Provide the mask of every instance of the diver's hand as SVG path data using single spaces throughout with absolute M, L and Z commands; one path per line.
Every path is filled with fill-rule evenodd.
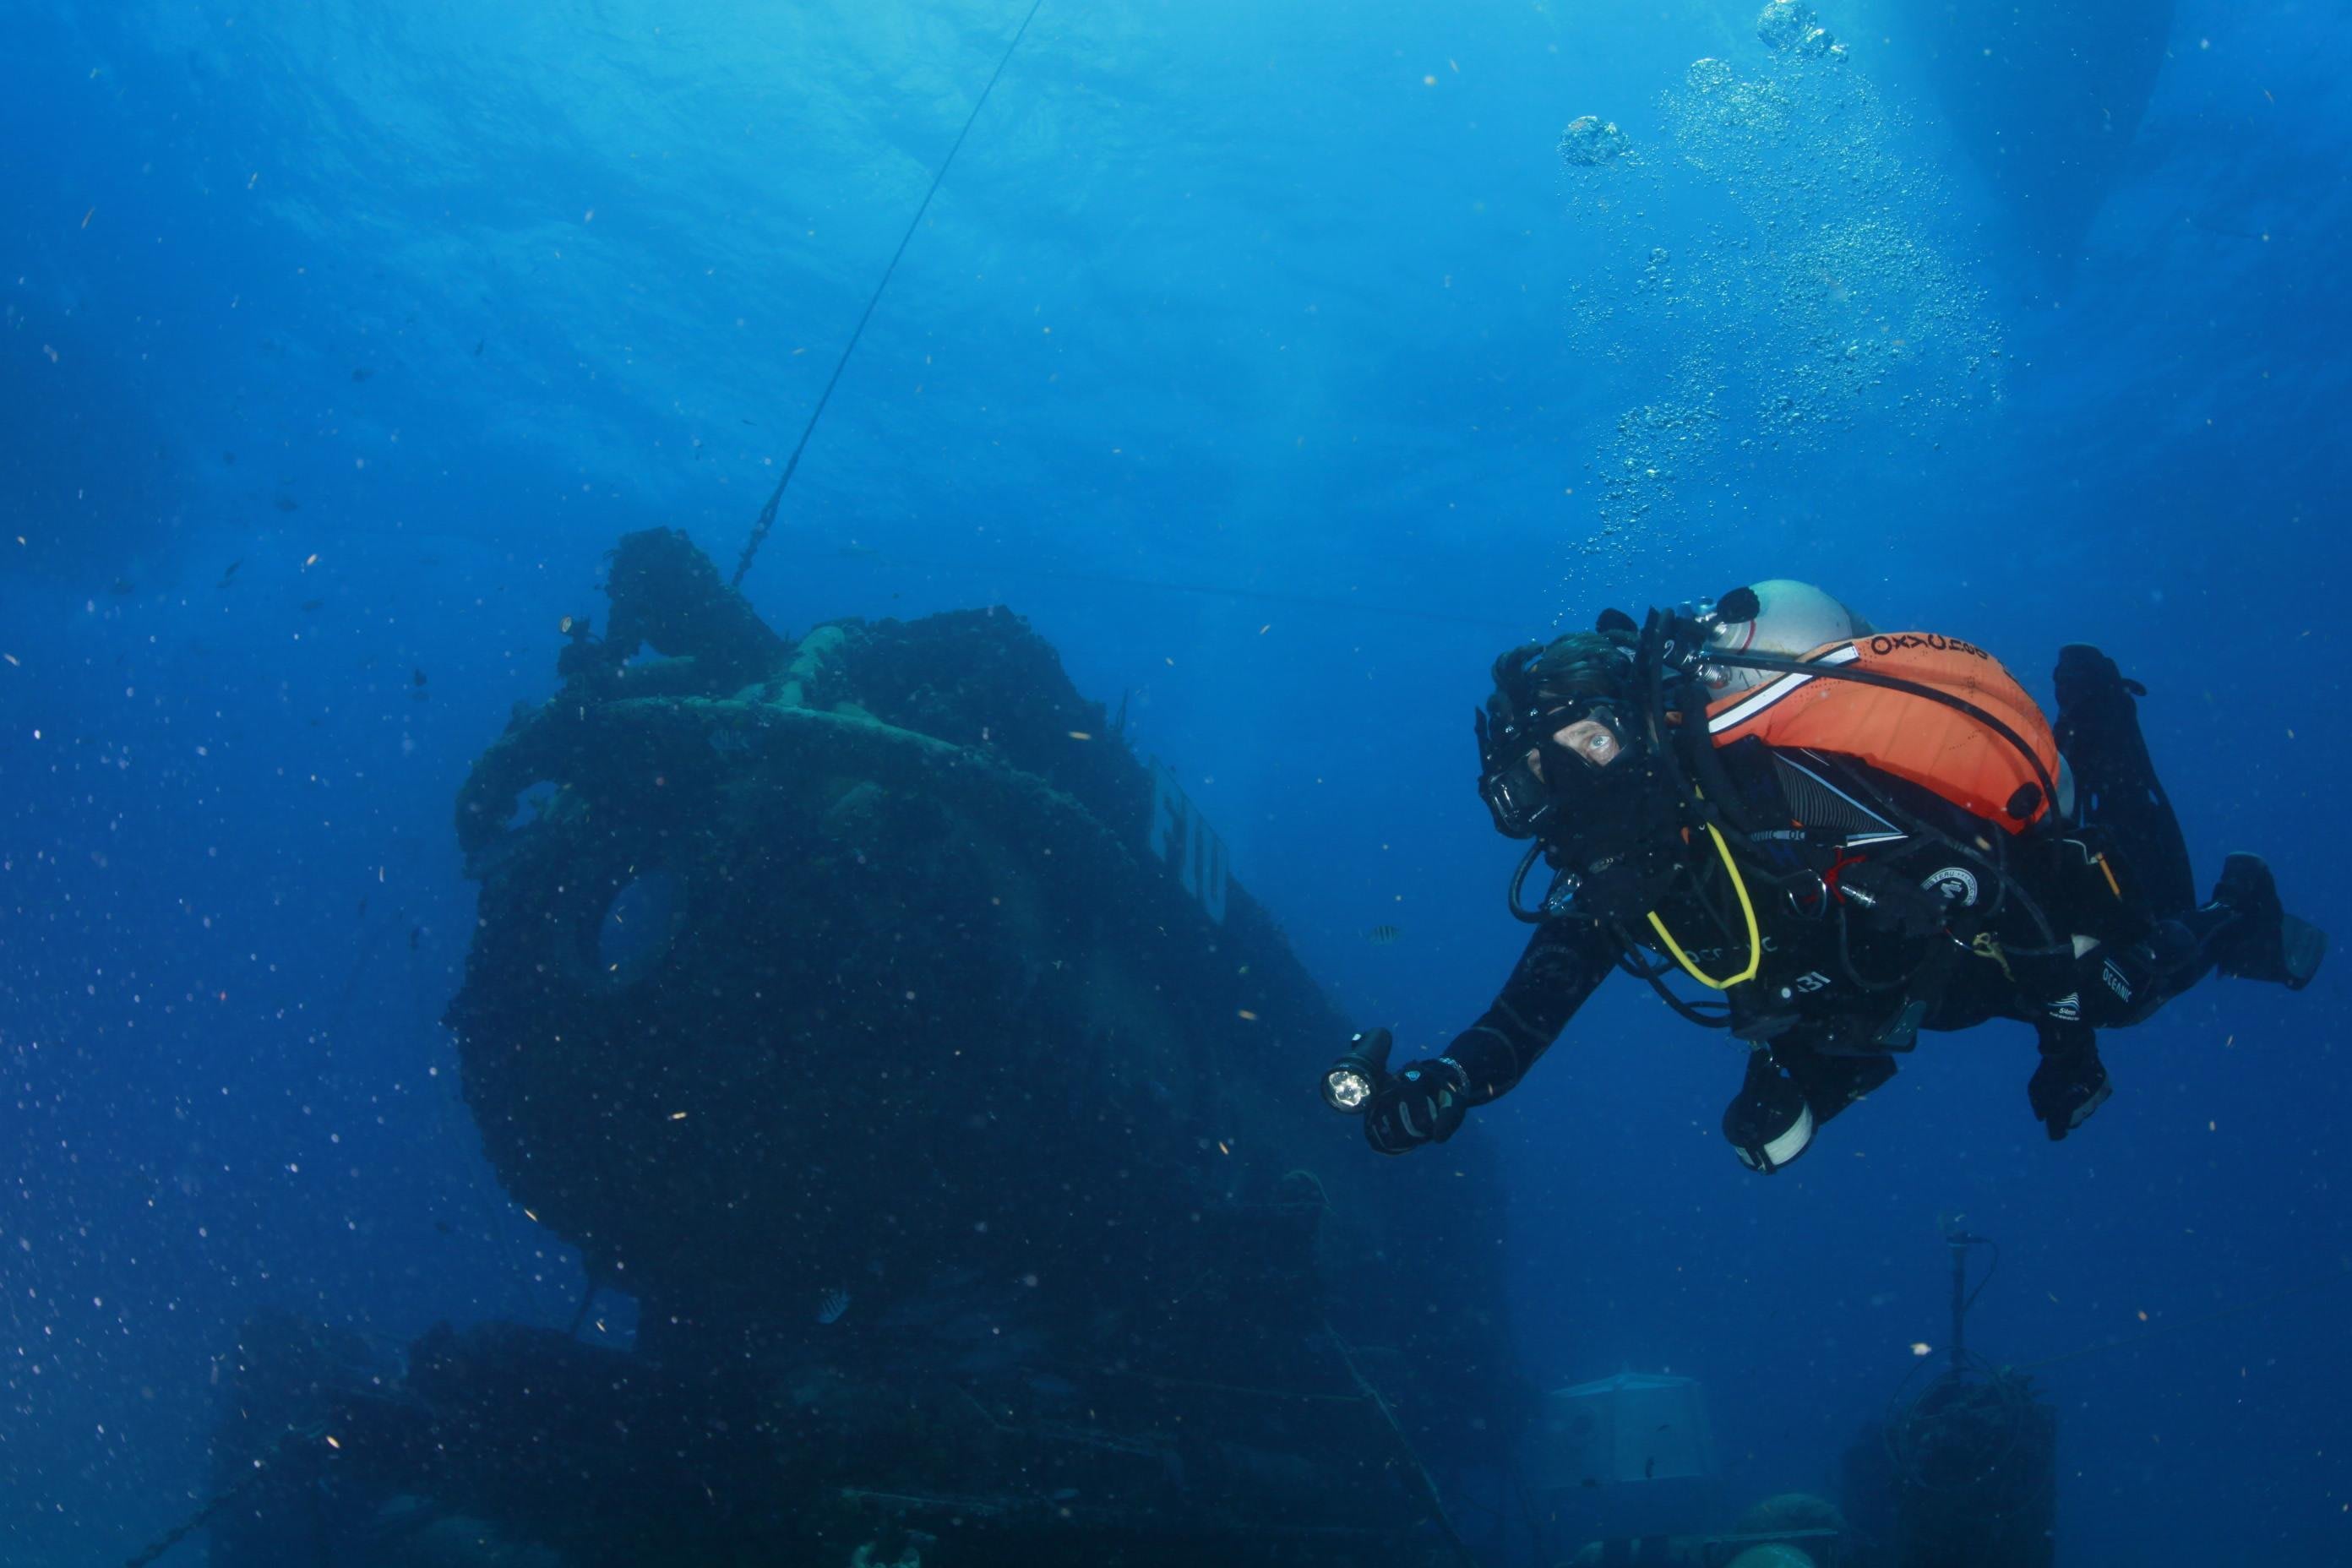
M 1465 1113 L 1466 1075 L 1455 1061 L 1443 1058 L 1412 1063 L 1387 1078 L 1376 1092 L 1364 1117 L 1365 1136 L 1374 1149 L 1385 1154 L 1402 1154 L 1428 1142 L 1446 1141 L 1460 1125 Z
M 2108 1076 L 2097 1054 L 2094 1036 L 2087 1030 L 2044 1033 L 2042 1041 L 2042 1057 L 2028 1085 L 2028 1095 L 2035 1116 L 2045 1125 L 2051 1142 L 2061 1141 L 2089 1118 L 2112 1094 Z

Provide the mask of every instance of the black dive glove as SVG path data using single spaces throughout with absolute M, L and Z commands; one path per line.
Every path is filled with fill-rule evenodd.
M 2061 1141 L 2089 1118 L 2112 1094 L 2108 1076 L 2097 1055 L 2094 1033 L 2085 1028 L 2067 1031 L 2045 1030 L 2041 1038 L 2042 1059 L 2028 1084 L 2028 1096 L 2035 1115 L 2045 1126 L 2051 1142 Z
M 1385 1079 L 1375 1093 L 1363 1119 L 1366 1139 L 1375 1150 L 1385 1154 L 1402 1154 L 1428 1142 L 1445 1141 L 1459 1127 L 1465 1114 L 1467 1077 L 1458 1063 L 1444 1058 L 1412 1063 Z

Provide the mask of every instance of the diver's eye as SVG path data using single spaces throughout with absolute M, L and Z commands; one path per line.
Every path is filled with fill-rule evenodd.
M 1605 767 L 1612 763 L 1622 748 L 1617 734 L 1604 721 L 1588 718 L 1568 725 L 1559 731 L 1554 738 L 1557 744 L 1589 766 Z

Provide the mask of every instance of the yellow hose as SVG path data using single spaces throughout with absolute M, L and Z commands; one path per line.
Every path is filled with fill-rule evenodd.
M 1726 979 L 1717 979 L 1702 972 L 1686 953 L 1654 910 L 1648 912 L 1647 921 L 1676 963 L 1696 982 L 1715 991 L 1727 991 L 1731 986 L 1755 979 L 1760 970 L 1762 949 L 1759 923 L 1747 885 L 1720 832 L 1710 823 L 1704 827 L 1714 842 L 1727 871 L 1742 912 L 1750 955 L 1744 969 Z

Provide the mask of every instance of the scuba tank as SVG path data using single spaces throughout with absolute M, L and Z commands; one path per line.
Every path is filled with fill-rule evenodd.
M 1872 634 L 1870 624 L 1817 586 L 1777 578 L 1750 585 L 1759 608 L 1751 619 L 1740 621 L 1716 620 L 1707 627 L 1706 647 L 1709 653 L 1768 655 L 1794 659 L 1825 646 Z M 1703 667 L 1703 680 L 1711 697 L 1721 698 L 1751 689 L 1777 678 L 1776 671 L 1711 663 Z

